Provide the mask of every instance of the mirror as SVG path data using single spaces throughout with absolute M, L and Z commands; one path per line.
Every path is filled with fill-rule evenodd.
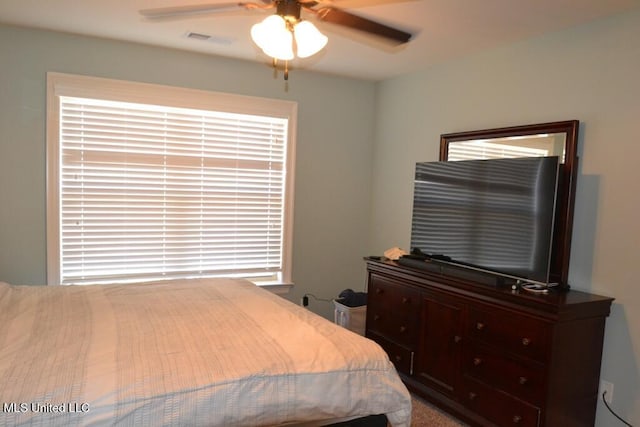
M 578 160 L 577 155 L 577 147 L 579 120 L 566 121 L 519 126 L 445 134 L 441 135 L 440 146 L 440 161 L 450 161 L 512 157 L 551 156 L 559 156 L 561 163 L 559 177 L 550 274 L 550 281 L 559 283 L 563 287 L 568 288 L 568 276 L 576 181 Z

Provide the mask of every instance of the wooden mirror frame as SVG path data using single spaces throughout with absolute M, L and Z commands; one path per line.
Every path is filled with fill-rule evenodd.
M 568 288 L 568 279 L 576 183 L 578 164 L 577 148 L 579 125 L 579 120 L 564 121 L 499 128 L 456 133 L 442 134 L 440 141 L 440 161 L 448 161 L 449 143 L 454 142 L 531 135 L 565 133 L 565 146 L 564 161 L 560 166 L 555 221 L 549 282 L 557 282 L 562 288 Z

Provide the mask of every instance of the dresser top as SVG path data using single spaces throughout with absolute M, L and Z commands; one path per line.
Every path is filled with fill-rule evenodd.
M 520 289 L 512 289 L 511 285 L 498 285 L 489 283 L 478 276 L 480 280 L 474 280 L 473 275 L 463 272 L 458 274 L 449 269 L 446 273 L 436 268 L 427 270 L 401 265 L 394 261 L 365 258 L 368 272 L 391 276 L 397 279 L 408 281 L 412 284 L 427 289 L 435 289 L 439 291 L 482 300 L 489 303 L 494 302 L 503 305 L 512 305 L 519 309 L 526 308 L 552 316 L 557 319 L 561 319 L 608 315 L 613 298 L 608 297 L 577 290 L 555 290 L 551 288 L 548 293 L 534 293 Z

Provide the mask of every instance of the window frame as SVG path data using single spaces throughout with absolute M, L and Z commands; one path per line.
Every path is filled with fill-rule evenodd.
M 46 176 L 47 272 L 47 285 L 60 285 L 61 279 L 60 172 L 60 97 L 73 97 L 158 105 L 180 108 L 221 111 L 232 113 L 268 116 L 287 119 L 287 150 L 285 168 L 285 197 L 283 209 L 282 250 L 282 263 L 281 280 L 277 282 L 255 282 L 260 285 L 273 286 L 273 290 L 286 289 L 292 284 L 291 272 L 292 268 L 294 174 L 297 121 L 297 102 L 170 86 L 50 72 L 47 72 Z

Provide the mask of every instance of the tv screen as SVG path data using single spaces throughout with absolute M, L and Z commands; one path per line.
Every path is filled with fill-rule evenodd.
M 530 157 L 522 158 L 416 163 L 411 239 L 411 247 L 429 255 L 440 255 L 454 263 L 534 283 L 548 283 L 555 210 L 555 205 L 558 175 L 558 157 Z

